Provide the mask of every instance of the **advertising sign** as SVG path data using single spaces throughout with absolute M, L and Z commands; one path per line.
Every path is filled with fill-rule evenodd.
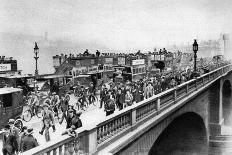
M 163 61 L 164 61 L 165 58 L 164 55 L 160 55 L 160 60 Z
M 108 64 L 113 64 L 113 58 L 105 58 L 105 63 Z
M 118 57 L 118 65 L 125 65 L 125 57 Z
M 0 71 L 10 71 L 11 69 L 11 64 L 0 64 Z
M 138 59 L 136 60 L 132 60 L 132 65 L 141 65 L 145 64 L 145 59 Z
M 151 55 L 150 58 L 151 60 L 155 60 L 155 59 L 154 55 Z
M 160 55 L 155 55 L 154 58 L 157 62 L 158 61 L 160 60 Z

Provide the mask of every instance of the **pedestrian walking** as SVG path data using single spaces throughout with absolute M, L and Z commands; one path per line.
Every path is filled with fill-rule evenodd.
M 102 108 L 102 107 L 106 102 L 107 88 L 105 87 L 104 86 L 100 92 L 100 108 Z
M 61 109 L 62 113 L 62 116 L 60 120 L 59 121 L 59 122 L 61 125 L 64 119 L 66 120 L 67 119 L 67 115 L 68 105 L 69 105 L 68 100 L 65 99 L 65 95 L 63 94 L 62 93 L 60 101 L 60 105 L 59 105 Z
M 43 125 L 41 131 L 39 132 L 42 136 L 43 134 L 43 133 L 46 127 L 46 124 L 50 124 L 48 125 L 52 126 L 53 130 L 54 133 L 56 129 L 55 128 L 55 123 L 53 113 L 52 111 L 48 109 L 49 105 L 45 103 L 43 106 L 44 111 L 43 112 L 43 116 L 42 121 Z
M 4 129 L 6 131 L 3 134 L 3 147 L 2 149 L 3 155 L 15 155 L 15 153 L 18 154 L 18 143 L 16 139 L 16 137 L 13 133 L 12 135 L 11 129 L 9 124 L 7 125 L 6 125 Z
M 115 109 L 115 102 L 113 97 L 110 91 L 108 91 L 107 95 L 107 99 L 105 105 L 106 116 L 107 116 L 114 113 Z
M 124 108 L 128 106 L 131 106 L 132 105 L 133 97 L 129 90 L 126 90 L 125 101 Z
M 11 134 L 13 134 L 16 138 L 16 139 L 18 146 L 17 150 L 19 150 L 19 149 L 20 145 L 19 147 L 20 137 L 20 131 L 16 126 L 15 128 L 14 122 L 15 124 L 15 120 L 13 119 L 9 119 L 8 123 L 10 126 L 10 130 Z
M 116 96 L 116 104 L 119 110 L 122 110 L 123 109 L 123 105 L 125 101 L 125 96 L 122 92 L 121 88 L 119 88 L 117 93 Z
M 28 128 L 27 130 L 27 134 L 22 140 L 22 152 L 24 152 L 36 147 L 39 145 L 36 138 L 34 138 L 33 133 L 33 128 Z

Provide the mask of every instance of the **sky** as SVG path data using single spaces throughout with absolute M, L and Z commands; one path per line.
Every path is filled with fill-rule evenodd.
M 205 39 L 218 37 L 220 33 L 229 32 L 232 26 L 232 0 L 0 0 L 1 4 L 0 13 L 0 22 L 1 20 L 0 32 L 7 32 L 22 33 L 36 35 L 43 35 L 47 32 L 50 39 L 58 38 L 61 39 L 69 39 L 73 41 L 96 41 L 111 48 L 124 49 L 134 47 L 150 47 L 155 45 L 153 44 L 162 45 L 177 43 L 192 42 L 193 38 Z
M 177 45 L 182 44 L 192 43 L 194 39 L 203 40 L 214 39 L 218 39 L 221 33 L 231 33 L 232 25 L 232 0 L 0 0 L 0 55 L 14 56 L 18 61 L 19 68 L 29 73 L 34 72 L 34 56 L 33 49 L 35 41 L 38 41 L 40 49 L 39 68 L 40 73 L 46 73 L 53 70 L 52 63 L 52 55 L 56 54 L 60 54 L 62 50 L 68 51 L 73 50 L 82 51 L 87 48 L 98 49 L 104 47 L 105 49 L 125 51 L 126 50 L 130 52 L 135 50 L 148 51 L 152 51 L 156 46 L 163 47 L 175 44 Z M 49 41 L 55 41 L 56 46 L 52 46 L 39 42 L 40 38 L 32 36 L 44 36 L 47 31 Z M 71 44 L 58 41 L 55 40 L 69 40 Z M 73 46 L 76 44 L 83 44 L 80 46 Z

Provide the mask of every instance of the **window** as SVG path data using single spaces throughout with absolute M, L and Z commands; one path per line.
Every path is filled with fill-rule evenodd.
M 94 59 L 91 59 L 91 63 L 93 66 L 94 63 Z
M 4 103 L 2 103 L 4 108 L 11 107 L 12 105 L 12 94 L 5 94 L 3 95 L 2 96 L 2 102 Z
M 139 71 L 137 72 L 142 73 L 142 68 L 139 68 Z
M 136 73 L 136 69 L 134 67 L 133 72 L 134 75 Z
M 138 70 L 139 71 L 137 67 L 136 69 L 136 74 L 138 74 Z
M 63 80 L 63 78 L 59 78 L 59 85 L 62 86 L 64 85 Z
M 102 73 L 97 73 L 97 78 L 100 79 L 102 78 Z

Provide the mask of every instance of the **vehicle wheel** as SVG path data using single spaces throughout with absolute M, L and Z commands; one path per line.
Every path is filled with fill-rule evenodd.
M 40 118 L 44 115 L 42 115 L 43 108 L 42 107 L 38 107 L 37 110 L 36 115 L 39 119 Z
M 23 120 L 27 122 L 29 122 L 31 119 L 32 118 L 32 114 L 30 110 L 26 110 L 23 114 Z
M 14 124 L 14 126 L 18 128 L 18 130 L 19 128 L 21 132 L 23 125 L 23 124 L 21 120 L 17 119 Z

